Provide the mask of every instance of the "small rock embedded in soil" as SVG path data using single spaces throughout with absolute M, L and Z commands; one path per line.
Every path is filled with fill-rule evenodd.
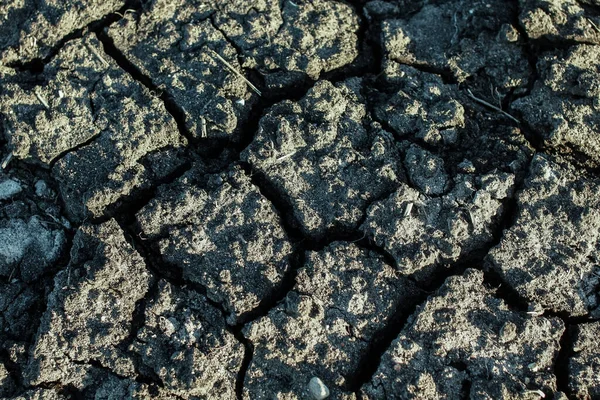
M 292 210 L 293 216 L 303 233 L 313 238 L 322 238 L 332 232 L 354 230 L 364 215 L 364 210 L 369 203 L 397 187 L 398 183 L 405 180 L 398 149 L 391 135 L 376 125 L 371 124 L 361 91 L 362 81 L 357 78 L 335 85 L 327 81 L 320 81 L 298 102 L 285 101 L 277 104 L 261 119 L 258 132 L 253 142 L 242 154 L 242 158 L 263 175 L 268 184 Z
M 37 215 L 33 215 L 26 219 L 15 218 L 5 219 L 0 219 L 0 277 L 14 279 L 20 279 L 26 282 L 31 282 L 37 279 L 57 261 L 63 250 L 66 243 L 66 239 L 63 228 Z
M 9 200 L 14 196 L 22 191 L 22 188 L 19 182 L 11 179 L 0 181 L 0 201 Z
M 524 313 L 513 311 L 489 289 L 483 284 L 483 274 L 479 271 L 468 269 L 463 275 L 450 277 L 439 290 L 417 309 L 391 346 L 382 357 L 381 363 L 371 380 L 361 390 L 368 399 L 475 398 L 508 398 L 529 399 L 533 391 L 556 393 L 556 380 L 553 369 L 560 347 L 559 342 L 565 325 L 559 318 L 531 317 Z M 500 335 L 505 334 L 507 324 L 514 324 L 518 333 L 512 340 L 502 342 Z
M 184 279 L 200 284 L 205 288 L 210 299 L 221 304 L 228 313 L 227 322 L 232 325 L 237 323 L 240 316 L 255 309 L 262 300 L 272 295 L 279 286 L 290 267 L 289 260 L 292 248 L 275 209 L 251 182 L 249 177 L 238 167 L 234 167 L 221 174 L 205 174 L 198 168 L 192 169 L 174 183 L 160 188 L 157 196 L 136 215 L 144 237 L 156 246 L 165 261 L 181 269 Z
M 569 387 L 572 395 L 579 399 L 587 399 L 600 398 L 600 354 L 598 346 L 598 336 L 600 333 L 600 322 L 578 324 L 574 329 L 573 352 L 569 360 Z
M 592 315 L 597 318 L 600 314 L 600 301 L 597 290 L 600 279 L 600 198 L 600 179 L 584 174 L 568 164 L 540 153 L 533 159 L 523 190 L 517 195 L 518 211 L 514 225 L 505 231 L 499 244 L 491 250 L 487 259 L 488 267 L 498 272 L 504 281 L 528 302 L 539 304 L 543 309 L 566 313 L 572 316 Z
M 337 242 L 318 252 L 307 252 L 305 265 L 298 271 L 295 285 L 283 301 L 270 311 L 268 315 L 252 322 L 244 328 L 244 335 L 254 344 L 254 354 L 245 379 L 246 399 L 269 398 L 304 399 L 307 394 L 307 384 L 314 377 L 318 377 L 331 393 L 332 398 L 353 398 L 348 387 L 354 384 L 352 377 L 362 366 L 362 362 L 368 355 L 370 343 L 377 338 L 379 332 L 404 310 L 411 308 L 418 297 L 418 291 L 413 283 L 398 273 L 379 255 L 359 248 L 355 245 Z
M 330 392 L 327 386 L 317 377 L 314 377 L 309 381 L 308 388 L 310 394 L 314 400 L 322 400 L 330 396 Z

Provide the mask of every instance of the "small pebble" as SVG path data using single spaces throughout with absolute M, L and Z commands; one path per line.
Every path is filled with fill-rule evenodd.
M 313 399 L 317 400 L 321 400 L 329 397 L 330 393 L 328 388 L 319 377 L 313 377 L 310 381 L 308 386 L 309 392 Z
M 51 191 L 45 181 L 41 180 L 38 180 L 35 184 L 35 190 L 36 194 L 38 197 L 47 198 L 52 197 L 52 195 Z
M 0 183 L 0 200 L 6 200 L 11 198 L 22 191 L 20 184 L 16 180 L 9 179 Z

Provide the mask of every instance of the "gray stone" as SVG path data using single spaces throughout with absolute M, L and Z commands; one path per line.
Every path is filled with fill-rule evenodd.
M 66 242 L 64 230 L 54 224 L 49 224 L 39 216 L 33 215 L 28 220 L 18 219 L 0 219 L 0 277 L 21 279 L 27 282 L 31 282 L 39 278 L 48 268 L 52 267 L 62 253 Z
M 8 179 L 0 182 L 0 201 L 10 199 L 14 196 L 22 191 L 22 188 L 19 182 L 11 179 Z
M 553 370 L 554 364 L 560 348 L 559 343 L 565 325 L 557 318 L 531 317 L 524 313 L 512 311 L 502 300 L 495 298 L 492 290 L 486 288 L 483 282 L 483 274 L 479 271 L 469 269 L 463 275 L 448 278 L 442 287 L 423 304 L 419 306 L 397 338 L 383 356 L 379 367 L 370 381 L 363 388 L 363 393 L 370 399 L 475 398 L 487 399 L 492 398 L 530 399 L 538 393 L 556 392 L 556 380 Z M 502 342 L 501 337 L 507 324 L 515 324 L 518 334 L 513 340 Z
M 320 378 L 314 377 L 309 381 L 308 388 L 310 394 L 314 400 L 322 400 L 330 396 L 330 392 L 327 386 L 322 382 Z

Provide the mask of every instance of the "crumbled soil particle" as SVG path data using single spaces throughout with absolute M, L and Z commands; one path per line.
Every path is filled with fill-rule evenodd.
M 600 202 L 598 196 L 600 189 L 600 179 L 585 175 L 568 164 L 547 156 L 539 154 L 534 157 L 523 190 L 517 195 L 518 211 L 514 225 L 504 233 L 499 245 L 491 250 L 488 259 L 489 267 L 497 271 L 505 282 L 527 301 L 541 305 L 544 309 L 565 313 L 572 316 L 581 316 L 591 314 L 597 318 L 600 314 L 598 292 L 600 281 Z
M 194 168 L 172 184 L 161 188 L 157 196 L 136 215 L 143 237 L 155 245 L 165 261 L 181 269 L 184 279 L 200 284 L 205 288 L 210 299 L 221 304 L 228 314 L 227 322 L 234 325 L 242 315 L 255 309 L 264 298 L 271 296 L 279 286 L 286 272 L 290 267 L 289 260 L 292 248 L 275 209 L 251 182 L 240 167 L 234 167 L 221 174 L 203 174 L 199 168 Z
M 543 41 L 554 44 L 578 42 L 579 43 L 600 44 L 600 9 L 582 6 L 587 1 L 565 0 L 519 0 L 519 22 L 530 39 Z M 594 0 L 587 2 L 594 4 Z
M 206 398 L 235 399 L 235 382 L 241 365 L 244 352 L 243 346 L 226 329 L 225 321 L 220 311 L 208 304 L 205 298 L 197 293 L 187 289 L 181 289 L 161 280 L 158 285 L 157 294 L 149 303 L 145 312 L 146 317 L 144 326 L 139 330 L 130 350 L 140 355 L 142 368 L 149 368 L 162 381 L 164 390 L 182 398 Z
M 579 324 L 574 329 L 573 354 L 569 361 L 569 387 L 572 395 L 578 399 L 585 399 L 600 398 L 600 356 L 598 346 L 598 335 L 600 332 L 600 322 Z
M 439 290 L 417 309 L 390 348 L 383 356 L 379 368 L 369 383 L 364 386 L 363 393 L 367 399 L 473 398 L 490 399 L 539 399 L 539 389 L 546 394 L 556 392 L 556 384 L 553 372 L 553 364 L 559 349 L 559 340 L 565 327 L 559 318 L 531 317 L 524 313 L 511 311 L 504 301 L 494 297 L 493 291 L 484 286 L 482 272 L 469 269 L 461 276 L 450 277 Z
M 269 398 L 302 399 L 308 398 L 308 384 L 312 377 L 319 377 L 330 390 L 333 398 L 354 398 L 346 391 L 366 354 L 370 343 L 385 326 L 398 308 L 409 308 L 416 297 L 417 291 L 414 284 L 399 274 L 378 255 L 359 248 L 355 245 L 337 242 L 318 252 L 307 252 L 305 265 L 298 272 L 295 285 L 282 302 L 270 311 L 268 315 L 246 326 L 243 331 L 254 347 L 254 355 L 246 377 L 245 386 L 247 399 L 265 399 Z
M 46 0 L 42 2 L 34 0 L 6 0 L 0 7 L 0 65 L 23 64 L 38 58 L 43 59 L 50 55 L 54 47 L 58 45 L 64 37 L 94 21 L 120 9 L 125 3 L 124 1 L 108 0 L 90 0 L 86 1 L 62 0 Z
M 285 101 L 274 105 L 261 120 L 255 141 L 242 153 L 242 159 L 249 162 L 253 168 L 263 174 L 268 183 L 293 211 L 293 217 L 304 234 L 317 240 L 333 232 L 354 230 L 364 215 L 364 210 L 369 203 L 394 189 L 401 181 L 405 180 L 398 149 L 391 135 L 371 122 L 361 94 L 362 82 L 356 78 L 336 85 L 326 81 L 319 81 L 300 102 Z
M 541 140 L 544 146 L 563 155 L 570 156 L 571 160 L 585 167 L 596 168 L 600 166 L 600 136 L 598 132 L 600 122 L 600 46 L 584 45 L 577 45 L 566 49 L 544 54 L 537 63 L 541 77 L 536 83 L 530 95 L 513 102 L 512 107 L 521 113 L 524 120 Z
M 72 384 L 84 388 L 88 383 L 86 377 L 92 364 L 107 368 L 122 376 L 135 376 L 135 367 L 133 361 L 120 346 L 128 337 L 137 302 L 146 295 L 152 278 L 140 256 L 126 241 L 123 233 L 115 221 L 111 220 L 101 225 L 87 225 L 80 228 L 75 236 L 69 265 L 55 276 L 53 290 L 48 299 L 48 307 L 42 318 L 26 371 L 26 381 L 28 385 L 60 381 L 64 384 Z

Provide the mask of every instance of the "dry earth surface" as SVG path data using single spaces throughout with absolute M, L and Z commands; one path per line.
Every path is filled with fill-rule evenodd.
M 0 398 L 11 399 L 419 399 L 600 399 L 600 15 L 599 0 L 3 0 L 0 7 Z

